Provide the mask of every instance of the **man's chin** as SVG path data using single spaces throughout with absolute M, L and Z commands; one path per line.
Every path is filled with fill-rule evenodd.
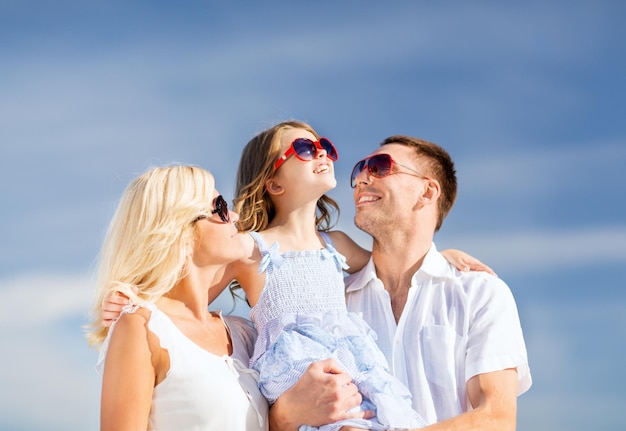
M 361 216 L 357 213 L 354 218 L 354 223 L 357 228 L 373 236 L 373 232 L 375 232 L 375 223 L 372 223 L 370 219 L 365 217 Z

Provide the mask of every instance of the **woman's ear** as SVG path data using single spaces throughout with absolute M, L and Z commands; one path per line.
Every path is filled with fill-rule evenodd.
M 270 179 L 266 181 L 265 186 L 266 189 L 270 195 L 279 195 L 283 193 L 284 193 L 284 188 L 274 179 Z

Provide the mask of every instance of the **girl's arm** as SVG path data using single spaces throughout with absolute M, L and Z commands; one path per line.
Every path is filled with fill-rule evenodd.
M 351 274 L 357 272 L 365 266 L 369 260 L 371 252 L 361 247 L 346 234 L 340 231 L 332 231 L 327 233 L 329 234 L 337 251 L 345 257 L 349 268 L 347 272 Z M 476 258 L 460 250 L 454 249 L 447 249 L 440 252 L 444 257 L 451 264 L 461 271 L 484 271 L 492 274 L 497 275 L 491 268 Z
M 258 266 L 261 258 L 260 253 L 256 247 L 254 241 L 250 235 L 246 235 L 243 239 L 242 246 L 245 247 L 245 257 L 238 261 L 234 262 L 229 265 L 223 275 L 223 282 L 212 287 L 209 291 L 209 304 L 214 301 L 229 284 L 232 280 L 236 279 L 244 290 L 249 301 L 256 303 L 264 284 L 264 276 L 258 275 Z M 107 296 L 103 304 L 101 324 L 105 327 L 110 327 L 117 319 L 120 315 L 124 306 L 130 303 L 129 298 L 120 292 L 114 291 Z
M 129 298 L 117 290 L 109 294 L 106 298 L 102 308 L 102 322 L 101 322 L 104 327 L 110 327 L 119 317 L 124 306 L 129 304 L 130 302 Z
M 371 252 L 361 247 L 348 236 L 348 235 L 341 231 L 330 231 L 328 233 L 337 251 L 344 256 L 349 267 L 350 268 L 346 271 L 351 274 L 357 272 L 365 266 L 369 260 L 371 255 Z
M 239 285 L 245 293 L 248 304 L 252 307 L 256 304 L 264 287 L 265 281 L 265 274 L 259 274 L 259 267 L 262 256 L 251 235 L 245 235 L 244 244 L 246 257 L 229 265 L 230 275 L 233 279 L 236 279 Z
M 107 350 L 102 383 L 100 427 L 101 431 L 118 431 L 147 429 L 153 391 L 156 379 L 155 362 L 158 355 L 153 354 L 151 346 L 156 336 L 147 330 L 147 317 L 138 311 L 134 313 L 121 316 L 115 327 Z
M 498 275 L 488 266 L 476 258 L 460 250 L 452 249 L 446 249 L 441 251 L 441 253 L 448 262 L 454 266 L 460 271 L 484 271 L 496 276 Z

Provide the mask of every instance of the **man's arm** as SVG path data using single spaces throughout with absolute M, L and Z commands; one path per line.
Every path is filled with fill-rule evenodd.
M 364 411 L 351 413 L 347 411 L 361 405 L 362 398 L 356 386 L 351 381 L 350 375 L 346 373 L 331 358 L 311 364 L 296 384 L 280 396 L 270 409 L 269 416 L 270 431 L 296 431 L 302 423 L 314 426 L 319 426 L 350 418 L 370 418 L 374 412 Z
M 506 369 L 504 370 L 476 375 L 467 382 L 467 390 L 469 401 L 474 409 L 465 413 L 421 429 L 423 431 L 516 431 L 517 398 L 518 378 L 516 369 Z

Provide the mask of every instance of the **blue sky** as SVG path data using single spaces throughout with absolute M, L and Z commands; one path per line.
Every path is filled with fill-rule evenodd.
M 85 430 L 98 428 L 100 378 L 94 368 L 97 354 L 86 346 L 80 330 L 91 302 L 94 264 L 106 225 L 127 182 L 151 165 L 174 162 L 196 163 L 214 172 L 220 191 L 231 200 L 239 152 L 253 135 L 276 122 L 293 118 L 307 121 L 337 145 L 340 155 L 336 168 L 339 184 L 332 194 L 343 206 L 339 227 L 367 247 L 370 240 L 352 226 L 353 211 L 348 176 L 353 164 L 391 134 L 407 134 L 427 139 L 446 147 L 456 162 L 460 186 L 458 201 L 435 239 L 439 248 L 459 247 L 488 262 L 509 285 L 517 299 L 535 385 L 519 399 L 518 430 L 624 430 L 626 338 L 626 178 L 626 45 L 626 5 L 618 1 L 448 1 L 236 2 L 56 1 L 4 1 L 0 3 L 0 240 L 0 339 L 3 355 L 0 371 L 0 431 Z M 213 307 L 230 309 L 227 297 Z

